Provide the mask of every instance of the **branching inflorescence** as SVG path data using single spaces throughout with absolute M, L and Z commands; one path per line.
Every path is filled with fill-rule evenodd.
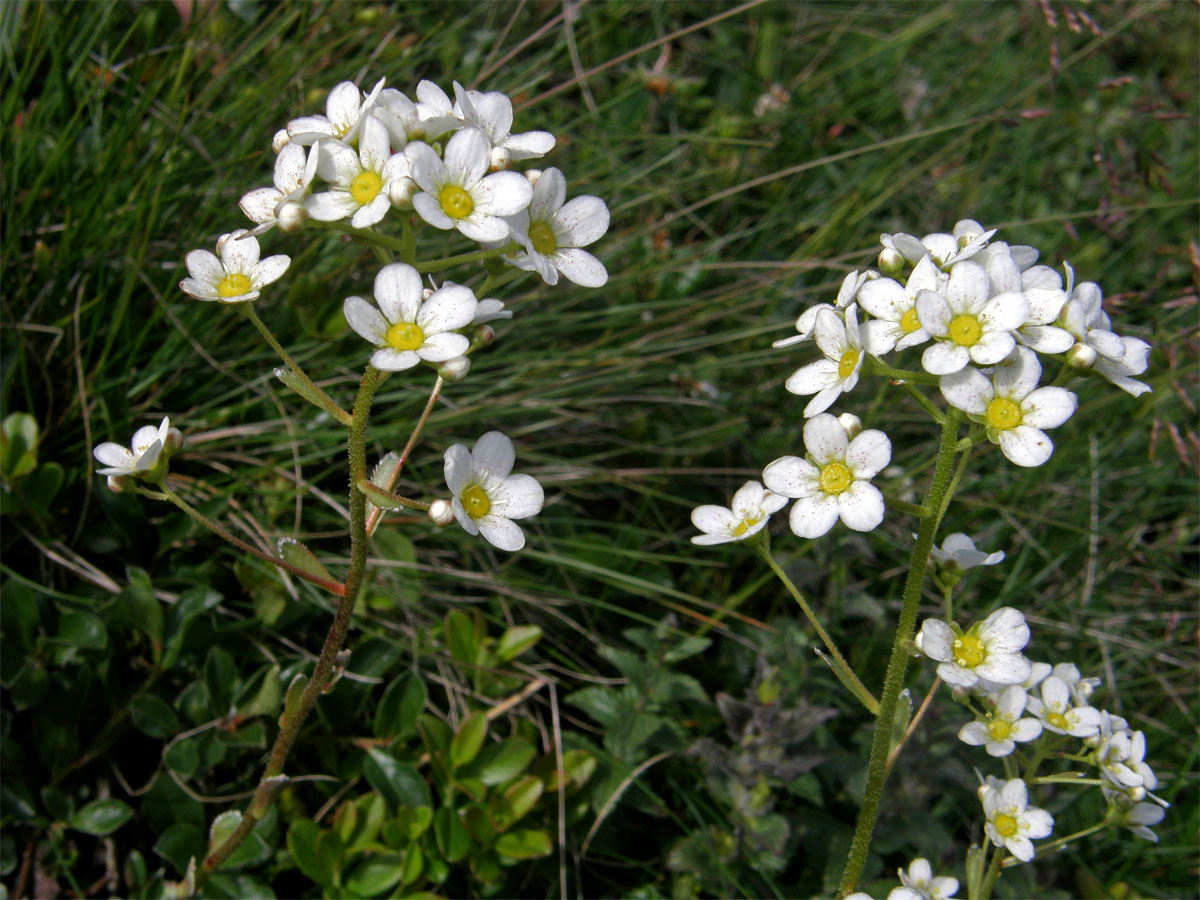
M 855 892 L 865 862 L 885 780 L 902 745 L 893 746 L 899 697 L 910 652 L 937 662 L 937 675 L 974 717 L 958 732 L 961 740 L 1000 761 L 1004 777 L 987 774 L 979 789 L 986 835 L 994 849 L 974 847 L 967 854 L 966 883 L 970 898 L 987 898 L 1002 868 L 1049 854 L 1064 843 L 1106 827 L 1123 826 L 1151 841 L 1167 804 L 1153 794 L 1158 779 L 1144 760 L 1146 739 L 1119 716 L 1089 703 L 1100 679 L 1083 677 L 1073 662 L 1033 662 L 1023 654 L 1031 635 L 1022 611 L 1002 606 L 963 628 L 955 621 L 954 592 L 970 567 L 1002 563 L 1005 554 L 980 552 L 968 536 L 956 532 L 935 547 L 937 531 L 976 447 L 994 443 L 1009 462 L 1022 467 L 1041 467 L 1054 451 L 1047 431 L 1064 425 L 1077 409 L 1076 395 L 1066 386 L 1090 375 L 1137 397 L 1151 388 L 1136 378 L 1148 369 L 1148 343 L 1114 333 L 1096 283 L 1076 283 L 1073 269 L 1064 263 L 1062 274 L 1037 262 L 1038 250 L 993 240 L 996 231 L 964 219 L 948 234 L 882 234 L 878 270 L 847 274 L 834 303 L 818 303 L 798 316 L 795 336 L 776 342 L 776 348 L 814 342 L 822 357 L 797 369 L 785 382 L 788 392 L 810 398 L 804 410 L 804 456 L 782 456 L 736 492 L 731 509 L 704 505 L 693 512 L 697 544 L 748 542 L 780 578 L 824 642 L 834 673 L 876 718 L 866 791 L 841 884 L 842 897 L 868 898 Z M 887 508 L 919 517 L 885 683 L 878 700 L 851 669 L 810 606 L 770 553 L 767 519 L 791 501 L 790 530 L 799 537 L 819 538 L 840 522 L 862 533 L 880 526 Z M 826 413 L 871 375 L 903 388 L 942 430 L 936 467 L 921 505 L 885 497 L 870 481 L 890 464 L 892 444 L 883 431 L 865 429 L 856 415 Z M 1030 803 L 1030 791 L 1052 793 L 1052 786 L 1101 791 L 1107 810 L 1101 821 L 1081 832 L 1034 846 L 1054 833 L 1052 815 Z M 917 858 L 890 895 L 891 900 L 952 897 L 960 887 L 956 878 L 934 877 L 929 862 Z M 944 615 L 916 627 L 919 601 L 927 572 L 946 600 Z M 919 367 L 899 368 L 894 357 L 920 354 Z M 1048 760 L 1067 760 L 1066 770 L 1044 772 Z M 1052 384 L 1042 384 L 1045 365 L 1056 366 Z
M 469 373 L 472 354 L 495 340 L 492 322 L 514 316 L 491 292 L 529 273 L 552 285 L 561 277 L 588 288 L 607 283 L 606 267 L 585 249 L 607 231 L 610 213 L 601 198 L 585 195 L 566 200 L 566 181 L 559 169 L 513 171 L 513 162 L 539 158 L 554 149 L 555 137 L 545 130 L 513 134 L 513 104 L 504 93 L 471 91 L 454 84 L 454 100 L 429 80 L 417 85 L 415 101 L 380 80 L 368 95 L 347 81 L 329 93 L 324 113 L 296 118 L 274 135 L 274 186 L 253 189 L 239 203 L 254 227 L 221 234 L 214 253 L 201 249 L 188 252 L 181 290 L 196 299 L 230 305 L 246 316 L 285 364 L 274 372 L 285 385 L 346 427 L 350 477 L 350 556 L 343 579 L 335 578 L 305 545 L 289 536 L 280 539 L 276 554 L 254 547 L 203 515 L 171 485 L 167 462 L 183 445 L 183 435 L 167 421 L 138 429 L 129 448 L 110 442 L 94 448 L 111 488 L 170 502 L 231 544 L 340 597 L 337 614 L 311 675 L 298 675 L 287 691 L 277 739 L 255 796 L 244 813 L 225 813 L 211 837 L 208 858 L 176 889 L 189 894 L 239 846 L 288 781 L 283 767 L 300 727 L 321 693 L 329 687 L 367 564 L 367 545 L 385 510 L 422 509 L 439 528 L 455 522 L 503 551 L 523 548 L 526 536 L 514 521 L 538 514 L 544 503 L 543 489 L 532 476 L 512 473 L 516 453 L 511 439 L 496 430 L 482 435 L 471 449 L 456 443 L 445 452 L 445 476 L 451 499 L 403 497 L 394 492 L 401 470 L 446 383 L 461 381 Z M 348 412 L 299 366 L 254 310 L 254 303 L 287 273 L 292 261 L 286 254 L 262 258 L 258 237 L 274 229 L 286 234 L 339 232 L 348 241 L 372 248 L 381 263 L 370 298 L 352 295 L 343 302 L 346 322 L 372 349 L 352 407 Z M 391 373 L 420 371 L 434 369 L 429 399 L 403 450 L 385 454 L 368 477 L 365 434 L 374 394 Z M 477 243 L 477 250 L 418 257 L 419 239 L 434 235 Z M 475 265 L 485 270 L 476 287 L 445 280 L 423 284 L 422 276 Z

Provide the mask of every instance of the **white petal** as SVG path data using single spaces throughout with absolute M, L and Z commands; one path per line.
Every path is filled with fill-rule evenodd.
M 390 139 L 386 128 L 380 120 L 372 116 L 366 116 L 363 121 L 359 138 L 358 149 L 362 167 L 379 174 L 391 156 Z
M 472 449 L 472 464 L 476 473 L 488 475 L 500 481 L 508 477 L 515 460 L 515 451 L 511 440 L 501 432 L 493 431 L 482 435 Z
M 879 430 L 869 429 L 858 434 L 849 444 L 845 454 L 845 463 L 857 479 L 869 479 L 887 466 L 891 459 L 891 444 L 886 434 Z
M 479 531 L 487 541 L 502 550 L 512 552 L 522 549 L 525 544 L 525 537 L 520 527 L 507 518 L 489 514 L 476 521 Z
M 372 366 L 383 371 L 403 371 L 414 367 L 421 361 L 419 355 L 415 351 L 399 350 L 389 347 L 385 347 L 374 351 L 370 361 Z
M 224 277 L 226 272 L 224 267 L 216 255 L 206 250 L 192 250 L 185 256 L 185 264 L 192 279 L 199 282 L 215 287 Z
M 289 256 L 280 254 L 271 256 L 259 262 L 248 275 L 253 288 L 259 289 L 279 279 L 287 270 L 291 261 Z
M 786 380 L 785 385 L 786 390 L 796 395 L 805 396 L 817 393 L 831 386 L 840 384 L 837 362 L 829 359 L 822 359 L 809 364 L 797 370 Z
M 849 439 L 843 425 L 831 414 L 822 414 L 810 419 L 805 425 L 803 431 L 803 438 L 806 450 L 810 453 L 819 465 L 824 465 L 832 461 L 842 461 L 849 445 Z
M 435 197 L 429 193 L 418 193 L 412 199 L 413 206 L 419 215 L 429 224 L 442 230 L 450 230 L 454 228 L 457 222 L 446 214 Z
M 915 304 L 918 320 L 922 328 L 932 335 L 943 336 L 947 334 L 950 322 L 954 314 L 946 298 L 940 294 L 927 290 L 923 290 L 918 294 Z
M 374 296 L 384 317 L 391 323 L 407 322 L 412 323 L 417 321 L 418 312 L 421 306 L 423 293 L 420 275 L 414 267 L 403 263 L 392 263 L 381 268 L 374 281 Z
M 466 327 L 475 317 L 478 305 L 476 298 L 471 289 L 461 285 L 446 283 L 422 303 L 416 317 L 416 322 L 426 334 L 455 330 Z
M 1003 685 L 1023 683 L 1029 676 L 1031 672 L 1031 664 L 1025 657 L 1018 653 L 993 653 L 989 652 L 988 656 L 983 662 L 975 667 L 975 672 L 978 677 Z
M 953 659 L 953 643 L 956 638 L 954 632 L 946 622 L 938 619 L 926 619 L 923 623 L 917 638 L 918 647 L 923 654 L 936 661 L 945 662 Z
M 247 232 L 243 228 L 222 236 L 218 241 L 217 246 L 218 254 L 226 271 L 232 273 L 249 273 L 259 261 L 260 255 L 260 249 L 257 239 L 252 236 L 246 236 Z
M 604 201 L 597 197 L 586 195 L 574 198 L 565 204 L 554 218 L 555 231 L 566 238 L 565 245 L 571 247 L 581 247 L 589 245 L 604 235 L 610 225 L 610 213 Z
M 954 312 L 964 312 L 977 313 L 983 308 L 988 296 L 988 280 L 986 272 L 983 267 L 972 261 L 965 261 L 956 264 L 952 267 L 946 290 L 946 298 Z
M 1053 453 L 1053 443 L 1043 431 L 1026 425 L 1021 425 L 1001 432 L 998 437 L 998 442 L 1004 455 L 1014 464 L 1024 467 L 1036 467 L 1046 462 Z
M 409 162 L 410 175 L 423 191 L 434 194 L 446 182 L 446 171 L 442 160 L 428 144 L 419 141 L 407 144 L 403 151 Z
M 545 131 L 532 131 L 509 136 L 504 142 L 503 146 L 510 151 L 513 161 L 540 157 L 550 152 L 555 146 L 556 140 L 554 135 Z
M 471 454 L 467 447 L 461 444 L 454 444 L 446 450 L 444 456 L 444 474 L 447 485 L 451 493 L 457 496 L 471 479 L 472 471 Z
M 444 153 L 444 163 L 448 178 L 451 183 L 467 188 L 472 187 L 482 179 L 488 168 L 490 157 L 490 142 L 483 132 L 475 128 L 463 128 L 454 134 L 446 145 Z M 524 181 L 523 176 L 516 175 Z M 525 180 L 526 188 L 530 187 Z
M 728 536 L 737 523 L 738 518 L 730 509 L 715 505 L 704 505 L 693 509 L 691 516 L 691 520 L 694 526 L 705 533 L 716 534 Z
M 563 206 L 566 195 L 566 181 L 560 170 L 552 166 L 543 171 L 533 189 L 529 206 L 529 215 L 540 221 L 550 221 Z
M 471 192 L 476 204 L 477 210 L 488 215 L 503 216 L 511 216 L 528 207 L 532 194 L 532 189 L 527 179 L 519 173 L 507 171 L 494 173 L 482 179 Z
M 879 278 L 867 282 L 858 290 L 857 301 L 870 315 L 891 321 L 898 321 L 911 306 L 912 302 L 905 288 L 891 278 Z
M 608 281 L 608 273 L 602 262 L 590 253 L 581 249 L 567 248 L 556 251 L 553 255 L 552 260 L 554 267 L 571 281 L 585 287 L 601 287 Z
M 387 193 L 381 191 L 367 204 L 359 208 L 353 215 L 351 221 L 351 227 L 361 229 L 369 228 L 382 220 L 391 207 L 390 199 Z
M 789 517 L 789 523 L 792 531 L 798 536 L 808 538 L 816 538 L 828 532 L 838 520 L 838 502 L 836 497 L 826 495 L 799 498 L 793 505 Z
M 361 297 L 351 296 L 344 301 L 343 309 L 346 320 L 353 330 L 366 340 L 377 346 L 383 346 L 386 342 L 386 336 L 388 329 L 388 324 L 377 308 Z
M 763 471 L 763 482 L 769 490 L 784 497 L 795 498 L 807 496 L 812 493 L 812 483 L 819 478 L 819 470 L 808 461 L 796 456 L 785 456 L 771 462 Z
M 999 396 L 1018 401 L 1030 394 L 1037 386 L 1042 373 L 1042 369 L 1035 353 L 1027 348 L 1018 347 L 1011 363 L 997 369 L 994 376 L 995 391 Z
M 991 737 L 987 725 L 978 721 L 972 721 L 963 726 L 958 733 L 958 738 L 968 745 L 975 746 L 983 746 L 991 741 Z
M 544 492 L 539 482 L 531 476 L 523 474 L 507 476 L 500 485 L 489 492 L 493 513 L 507 518 L 518 519 L 535 515 L 542 509 L 544 502 Z
M 1029 394 L 1021 404 L 1023 423 L 1038 429 L 1058 427 L 1068 420 L 1077 408 L 1077 399 L 1074 394 L 1063 388 L 1048 386 L 1036 390 Z
M 466 336 L 451 332 L 441 332 L 427 335 L 421 347 L 414 350 L 421 359 L 431 362 L 442 362 L 465 355 L 470 346 L 470 341 Z
M 988 405 L 994 397 L 993 385 L 983 374 L 973 367 L 967 367 L 959 371 L 942 377 L 939 382 L 941 393 L 950 405 L 965 412 L 977 415 L 985 414 Z
M 456 495 L 452 500 L 452 510 L 456 519 L 463 528 L 471 535 L 479 535 L 479 528 L 476 522 L 466 512 L 459 499 Z
M 507 223 L 501 217 L 489 215 L 482 215 L 477 211 L 467 218 L 459 220 L 454 223 L 459 232 L 470 239 L 484 243 L 505 241 L 510 233 Z
M 931 374 L 940 375 L 948 375 L 959 371 L 966 367 L 971 358 L 966 348 L 949 342 L 938 342 L 926 348 L 922 355 L 922 367 Z
M 245 215 L 253 221 L 260 224 L 275 220 L 275 208 L 284 195 L 276 189 L 263 187 L 253 190 L 242 196 L 239 202 L 239 206 Z
M 326 222 L 337 221 L 350 217 L 356 212 L 360 205 L 346 191 L 329 191 L 315 194 L 305 199 L 304 206 L 313 220 Z
M 332 185 L 336 185 L 346 188 L 363 170 L 357 153 L 349 146 L 337 140 L 323 140 L 318 146 L 319 153 L 317 171 L 322 180 Z
M 1010 332 L 1004 331 L 985 333 L 979 340 L 969 348 L 969 358 L 978 365 L 989 366 L 1003 362 L 1012 352 L 1016 345 L 1015 338 Z
M 122 472 L 131 470 L 136 458 L 128 448 L 113 442 L 105 442 L 94 448 L 93 453 L 94 457 L 105 466 L 114 467 Z
M 843 522 L 853 530 L 861 532 L 871 531 L 882 522 L 885 510 L 883 497 L 879 490 L 869 483 L 857 480 L 837 497 L 839 514 Z

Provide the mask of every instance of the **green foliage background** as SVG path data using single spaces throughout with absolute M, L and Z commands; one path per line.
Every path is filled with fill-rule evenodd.
M 449 648 L 446 611 L 469 610 L 496 636 L 508 625 L 540 625 L 545 637 L 501 674 L 511 692 L 539 677 L 549 683 L 492 725 L 495 733 L 592 751 L 600 766 L 564 823 L 564 851 L 507 870 L 506 894 L 818 896 L 834 888 L 862 787 L 867 722 L 816 659 L 792 602 L 738 546 L 694 552 L 688 514 L 699 503 L 721 502 L 772 459 L 799 449 L 803 402 L 781 384 L 809 356 L 770 348 L 804 307 L 832 297 L 846 271 L 873 263 L 879 232 L 944 230 L 967 215 L 1102 284 L 1118 330 L 1152 341 L 1151 394 L 1137 399 L 1089 382 L 1049 464 L 1030 472 L 981 453 L 945 524 L 1009 554 L 1004 566 L 975 575 L 966 607 L 980 615 L 1008 603 L 1031 616 L 1034 658 L 1072 662 L 1106 680 L 1098 699 L 1143 730 L 1170 809 L 1156 845 L 1106 833 L 1002 879 L 1003 896 L 1194 896 L 1197 840 L 1196 469 L 1198 12 L 1194 4 L 587 3 L 559 4 L 212 4 L 186 24 L 170 3 L 0 4 L 2 413 L 29 412 L 38 422 L 37 466 L 3 495 L 0 873 L 7 893 L 155 894 L 187 855 L 161 838 L 174 825 L 202 832 L 234 795 L 254 787 L 274 728 L 271 687 L 313 657 L 330 620 L 328 598 L 245 559 L 171 509 L 105 491 L 89 451 L 166 414 L 189 438 L 174 475 L 206 512 L 255 540 L 299 536 L 332 566 L 345 546 L 343 437 L 270 377 L 276 361 L 239 316 L 180 294 L 183 254 L 242 224 L 237 198 L 271 179 L 271 135 L 291 117 L 319 110 L 330 87 L 346 79 L 412 89 L 421 77 L 510 93 L 520 129 L 550 129 L 571 192 L 606 197 L 613 225 L 596 249 L 611 275 L 600 291 L 522 282 L 504 297 L 517 312 L 463 384 L 449 388 L 404 476 L 407 491 L 441 494 L 443 449 L 498 427 L 515 439 L 519 470 L 539 477 L 549 497 L 524 553 L 504 556 L 459 531 L 401 519 L 379 532 L 376 576 L 351 639 L 350 672 L 307 728 L 288 774 L 333 776 L 291 788 L 261 854 L 211 891 L 299 896 L 314 892 L 285 851 L 285 821 L 313 815 L 340 790 L 362 795 L 366 739 L 385 685 L 412 670 L 429 686 L 429 709 L 452 721 L 499 698 Z M 922 853 L 961 877 L 962 848 L 980 838 L 971 754 L 954 738 L 961 714 L 941 694 L 889 785 L 867 886 L 883 896 L 895 867 Z M 777 522 L 775 546 L 869 685 L 880 683 L 913 523 L 893 513 L 878 532 L 802 543 Z M 340 315 L 343 297 L 369 289 L 374 258 L 329 238 L 291 242 L 272 232 L 263 251 L 293 253 L 293 269 L 257 308 L 304 366 L 346 404 L 366 357 Z M 720 712 L 744 698 L 800 712 L 777 746 L 814 764 L 751 802 L 717 775 L 712 744 L 735 747 Z M 935 433 L 912 404 L 872 382 L 845 405 L 893 437 L 896 491 L 929 475 Z M 417 376 L 389 380 L 376 403 L 369 456 L 401 447 L 429 386 Z M 220 718 L 184 786 L 166 775 L 162 749 L 180 732 Z M 1099 810 L 1061 795 L 1056 835 L 1089 824 Z M 784 830 L 755 836 L 745 825 L 764 801 Z M 441 890 L 474 894 L 484 882 L 463 873 Z M 755 102 L 776 84 L 783 102 L 757 116 Z M 553 802 L 540 814 L 553 835 L 560 820 Z M 922 697 L 933 673 L 920 670 L 912 692 Z

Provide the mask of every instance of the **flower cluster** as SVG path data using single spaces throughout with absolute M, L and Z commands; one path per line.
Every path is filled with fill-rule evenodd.
M 959 888 L 958 879 L 948 876 L 935 876 L 930 862 L 923 858 L 915 858 L 906 869 L 899 869 L 898 874 L 901 884 L 888 892 L 887 900 L 948 900 L 956 894 Z M 871 896 L 863 892 L 856 892 L 847 896 L 846 900 L 872 900 Z

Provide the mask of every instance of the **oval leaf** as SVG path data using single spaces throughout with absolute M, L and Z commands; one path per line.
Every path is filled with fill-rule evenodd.
M 552 851 L 552 845 L 549 835 L 543 830 L 518 830 L 502 834 L 496 841 L 494 848 L 500 854 L 511 859 L 530 859 L 548 856 Z
M 307 546 L 295 539 L 285 537 L 278 541 L 278 551 L 281 559 L 293 566 L 313 576 L 329 581 L 336 581 L 328 571 Z
M 398 677 L 385 690 L 376 713 L 374 724 L 374 732 L 377 737 L 395 739 L 414 733 L 417 719 L 425 705 L 427 694 L 423 681 L 415 674 L 409 673 Z
M 243 818 L 241 812 L 234 810 L 229 810 L 218 815 L 213 821 L 210 827 L 208 849 L 210 854 L 223 844 L 236 830 Z
M 482 747 L 487 734 L 488 722 L 485 713 L 474 713 L 466 718 L 460 725 L 451 742 L 449 752 L 450 766 L 455 769 L 469 763 L 476 758 Z
M 78 811 L 72 819 L 70 825 L 74 829 L 91 835 L 100 836 L 111 834 L 127 822 L 133 815 L 131 808 L 122 801 L 111 798 L 91 802 Z
M 428 785 L 413 766 L 399 763 L 393 756 L 377 748 L 371 748 L 363 764 L 363 773 L 369 783 L 386 801 L 390 810 L 395 810 L 404 805 L 416 807 L 433 805 Z
M 463 825 L 455 809 L 448 807 L 442 807 L 437 811 L 434 821 L 434 831 L 438 849 L 446 860 L 451 863 L 457 862 L 466 856 L 472 845 L 471 837 Z
M 515 626 L 507 629 L 501 637 L 496 648 L 497 659 L 501 662 L 507 662 L 523 653 L 537 642 L 542 636 L 542 629 L 534 624 L 524 626 Z

